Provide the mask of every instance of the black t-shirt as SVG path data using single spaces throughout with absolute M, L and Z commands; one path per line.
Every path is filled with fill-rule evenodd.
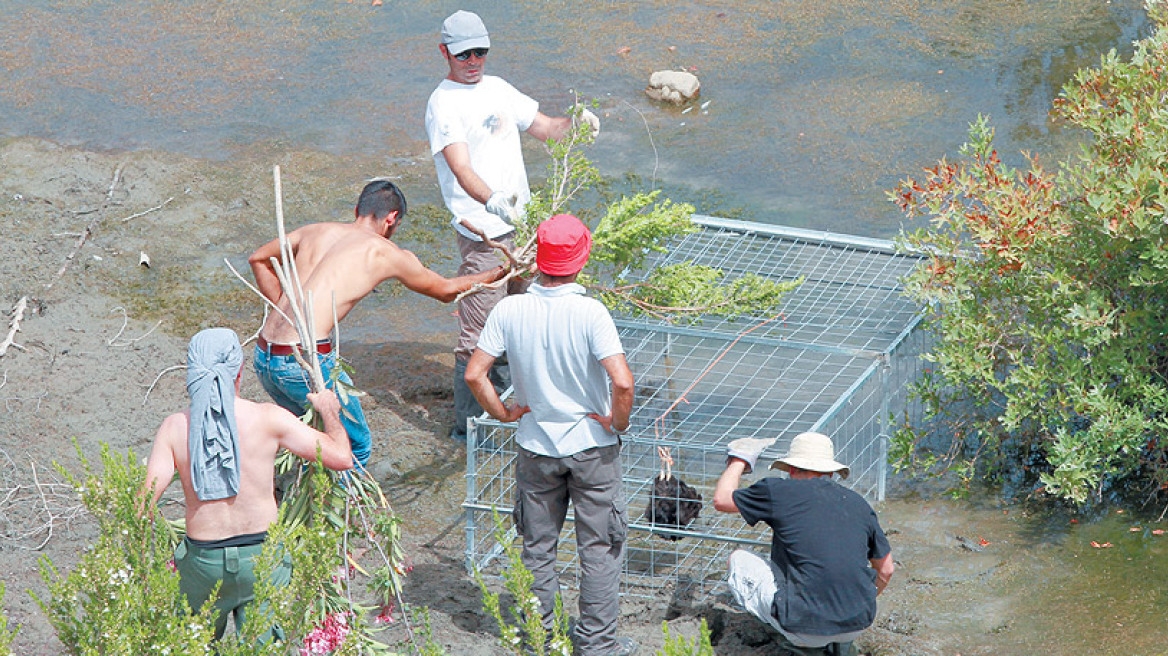
M 779 571 L 773 611 L 781 626 L 788 631 L 813 635 L 832 635 L 865 629 L 874 621 L 876 609 L 876 574 L 868 561 L 885 557 L 891 550 L 873 510 L 861 496 L 826 477 L 798 480 L 771 477 L 734 492 L 733 498 L 743 518 L 752 526 L 764 520 L 773 530 L 771 556 Z

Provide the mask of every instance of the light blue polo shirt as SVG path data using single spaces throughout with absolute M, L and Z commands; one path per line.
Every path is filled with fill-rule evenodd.
M 611 383 L 601 360 L 625 353 L 609 311 L 599 301 L 585 296 L 585 288 L 575 283 L 546 287 L 536 283 L 524 294 L 508 296 L 500 301 L 488 316 L 477 346 L 493 358 L 507 353 L 517 403 L 531 407 L 531 412 L 520 418 L 516 440 L 520 447 L 540 455 L 563 457 L 591 448 L 616 444 L 619 438 L 586 415 L 590 413 L 605 415 L 611 413 Z

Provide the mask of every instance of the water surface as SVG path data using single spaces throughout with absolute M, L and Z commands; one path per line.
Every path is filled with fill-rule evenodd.
M 200 2 L 81 0 L 64 4 L 0 0 L 0 136 L 34 135 L 88 147 L 160 149 L 213 158 L 230 158 L 260 146 L 370 155 L 430 167 L 422 122 L 426 97 L 446 72 L 436 46 L 440 21 L 460 5 L 480 12 L 493 34 L 487 72 L 504 76 L 557 114 L 578 95 L 600 99 L 605 128 L 593 155 L 607 175 L 633 173 L 663 185 L 676 197 L 698 201 L 702 211 L 779 224 L 884 237 L 896 233 L 901 219 L 883 195 L 897 180 L 958 149 L 978 112 L 991 114 L 1007 158 L 1023 151 L 1064 154 L 1076 138 L 1047 120 L 1050 101 L 1076 68 L 1097 62 L 1112 47 L 1124 51 L 1150 28 L 1139 0 L 973 0 L 955 3 L 938 0 L 748 0 L 733 2 L 614 1 L 404 2 Z M 702 79 L 702 99 L 687 111 L 652 103 L 641 93 L 653 69 L 691 69 Z M 534 152 L 528 165 L 538 177 L 541 161 Z

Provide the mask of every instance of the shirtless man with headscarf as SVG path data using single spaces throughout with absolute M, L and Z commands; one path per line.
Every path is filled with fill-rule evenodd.
M 309 461 L 316 461 L 318 452 L 323 465 L 338 472 L 352 468 L 353 456 L 339 414 L 340 402 L 331 390 L 307 396 L 323 420 L 324 432 L 311 428 L 291 413 L 272 403 L 254 403 L 238 396 L 243 352 L 236 334 L 227 328 L 210 328 L 195 335 L 189 345 L 187 367 L 188 410 L 168 416 L 158 429 L 147 465 L 147 474 L 142 494 L 156 504 L 177 471 L 185 500 L 186 537 L 175 549 L 175 563 L 180 576 L 180 589 L 192 610 L 198 610 L 207 600 L 216 583 L 222 581 L 217 602 L 216 639 L 223 637 L 229 615 L 234 613 L 236 632 L 243 626 L 246 605 L 252 600 L 255 581 L 252 560 L 260 553 L 269 526 L 278 518 L 274 490 L 274 463 L 281 447 Z M 274 583 L 287 583 L 291 573 L 286 565 L 272 574 Z
M 403 194 L 391 181 L 377 180 L 367 183 L 358 200 L 353 223 L 325 222 L 306 225 L 287 235 L 304 292 L 314 295 L 314 327 L 316 335 L 330 335 L 335 318 L 340 321 L 381 282 L 395 278 L 409 289 L 446 303 L 476 284 L 496 281 L 508 272 L 504 266 L 455 278 L 446 278 L 423 265 L 413 253 L 397 246 L 390 238 L 407 213 Z M 299 343 L 297 331 L 279 312 L 270 312 L 257 340 L 254 365 L 260 381 L 276 403 L 299 415 L 305 410 L 309 379 L 294 358 L 292 345 Z M 248 259 L 259 290 L 290 317 L 289 301 L 284 297 L 271 258 L 280 259 L 279 240 L 272 240 L 255 251 Z M 371 435 L 357 396 L 348 396 L 342 417 L 357 462 L 365 466 L 371 452 Z M 317 356 L 326 382 L 337 364 L 331 340 L 325 339 L 316 345 Z M 336 375 L 343 384 L 353 386 L 350 377 L 342 370 Z

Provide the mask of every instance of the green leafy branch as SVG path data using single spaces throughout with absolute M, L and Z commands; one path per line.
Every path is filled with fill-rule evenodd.
M 651 256 L 666 254 L 679 239 L 700 229 L 693 221 L 694 206 L 660 197 L 660 189 L 625 196 L 607 206 L 593 228 L 593 247 L 591 256 L 578 281 L 595 292 L 610 309 L 672 321 L 681 319 L 697 321 L 703 316 L 735 317 L 746 314 L 773 312 L 783 296 L 802 281 L 776 282 L 751 273 L 731 278 L 715 267 L 686 262 L 645 269 Z M 523 245 L 513 252 L 493 243 L 516 267 L 504 280 L 475 288 L 499 287 L 515 276 L 528 274 L 535 257 L 535 230 L 540 222 L 566 209 L 574 198 L 602 183 L 598 169 L 581 151 L 595 139 L 588 125 L 574 121 L 575 126 L 563 139 L 546 142 L 550 158 L 547 181 L 534 191 L 524 216 L 517 225 L 517 242 Z M 577 212 L 577 216 L 588 224 L 587 212 Z M 582 110 L 578 104 L 569 113 L 574 116 Z

